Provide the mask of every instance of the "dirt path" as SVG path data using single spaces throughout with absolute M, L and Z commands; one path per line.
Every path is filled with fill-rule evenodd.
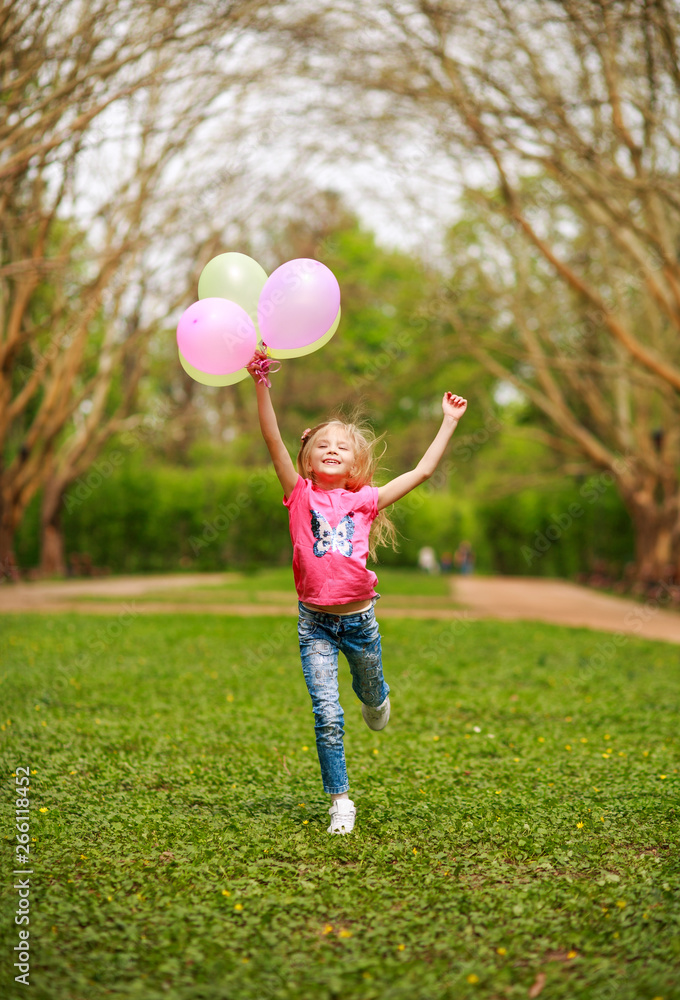
M 378 604 L 379 618 L 492 618 L 510 620 L 530 620 L 623 633 L 680 644 L 680 615 L 651 602 L 647 605 L 603 594 L 565 581 L 536 578 L 456 576 L 451 579 L 451 598 L 459 607 L 449 607 L 440 599 L 428 606 L 423 599 L 414 600 L 410 608 L 386 595 Z M 268 593 L 266 603 L 231 603 L 200 602 L 196 596 L 180 602 L 134 600 L 159 591 L 185 590 L 198 586 L 210 587 L 238 580 L 237 574 L 206 573 L 202 574 L 115 577 L 43 583 L 22 583 L 0 586 L 0 613 L 35 612 L 68 612 L 115 615 L 195 613 L 248 616 L 293 615 L 297 613 L 296 599 Z
M 512 620 L 518 619 L 531 620 L 617 632 L 676 643 L 680 643 L 680 612 L 663 610 L 663 603 L 651 602 L 647 604 L 605 594 L 566 581 L 539 578 L 455 576 L 452 580 L 452 595 L 458 603 L 470 608 L 476 616 Z

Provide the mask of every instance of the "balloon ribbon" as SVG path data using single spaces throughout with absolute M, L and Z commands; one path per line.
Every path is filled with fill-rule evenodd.
M 248 368 L 255 376 L 260 383 L 265 385 L 267 388 L 271 388 L 271 381 L 268 374 L 278 372 L 281 367 L 281 362 L 275 359 L 268 357 L 265 351 L 255 351 L 256 361 L 251 362 Z

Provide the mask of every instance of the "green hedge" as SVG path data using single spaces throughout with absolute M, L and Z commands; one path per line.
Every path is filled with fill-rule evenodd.
M 107 567 L 113 572 L 160 571 L 182 569 L 212 570 L 286 564 L 291 558 L 287 513 L 282 504 L 282 490 L 271 468 L 252 471 L 215 467 L 187 468 L 148 463 L 135 455 L 118 464 L 113 451 L 68 490 L 62 522 L 67 553 L 88 553 L 94 566 Z M 439 555 L 454 551 L 463 537 L 470 540 L 477 555 L 477 571 L 510 574 L 572 577 L 591 568 L 594 559 L 603 559 L 621 568 L 633 556 L 633 538 L 630 520 L 606 473 L 579 484 L 566 480 L 560 489 L 548 491 L 530 490 L 497 500 L 476 502 L 435 489 L 428 482 L 396 504 L 391 512 L 399 533 L 399 551 L 380 549 L 379 560 L 384 565 L 416 565 L 421 546 L 431 545 Z M 17 538 L 17 558 L 22 569 L 38 564 L 38 500 L 31 505 Z
M 102 459 L 67 491 L 64 504 L 63 525 L 66 553 L 87 553 L 96 567 L 108 567 L 113 573 L 183 569 L 214 570 L 229 566 L 246 568 L 264 563 L 281 564 L 289 560 L 291 551 L 286 511 L 281 502 L 281 489 L 272 470 L 246 471 L 144 465 L 140 460 L 130 459 L 110 472 L 111 458 Z M 38 558 L 38 507 L 35 503 L 27 515 L 16 543 L 17 557 L 22 567 L 36 565 Z
M 581 572 L 589 572 L 596 560 L 604 560 L 616 576 L 620 575 L 625 565 L 634 559 L 634 536 L 631 520 L 616 490 L 610 473 L 601 473 L 579 483 L 566 479 L 560 488 L 549 490 L 527 490 L 513 496 L 480 503 L 477 507 L 478 525 L 490 553 L 490 571 L 502 574 L 572 578 Z

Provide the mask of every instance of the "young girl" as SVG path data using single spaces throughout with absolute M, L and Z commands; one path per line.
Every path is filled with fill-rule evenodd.
M 259 377 L 257 367 L 264 356 L 257 353 L 249 368 L 255 380 L 261 430 L 284 492 L 284 505 L 288 508 L 293 552 L 293 571 L 299 602 L 298 632 L 303 672 L 312 701 L 317 749 L 324 789 L 331 797 L 329 833 L 351 833 L 357 812 L 350 797 L 343 742 L 345 721 L 338 694 L 338 652 L 342 650 L 350 665 L 353 689 L 362 704 L 362 716 L 370 729 L 382 730 L 390 717 L 389 687 L 383 676 L 380 635 L 374 612 L 377 577 L 365 564 L 377 541 L 384 541 L 390 527 L 382 511 L 433 475 L 468 401 L 447 391 L 442 400 L 443 422 L 435 438 L 415 469 L 376 489 L 372 482 L 376 461 L 372 441 L 357 427 L 334 419 L 303 432 L 296 470 L 280 434 L 266 379 Z M 369 543 L 369 531 L 377 518 L 377 536 Z

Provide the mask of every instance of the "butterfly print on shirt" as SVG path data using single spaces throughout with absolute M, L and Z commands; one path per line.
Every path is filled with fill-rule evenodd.
M 342 555 L 348 557 L 352 555 L 353 547 L 352 539 L 355 528 L 353 519 L 354 511 L 350 512 L 341 519 L 336 528 L 332 528 L 323 514 L 310 508 L 312 532 L 316 540 L 313 547 L 314 555 L 320 558 L 329 552 L 338 552 Z

